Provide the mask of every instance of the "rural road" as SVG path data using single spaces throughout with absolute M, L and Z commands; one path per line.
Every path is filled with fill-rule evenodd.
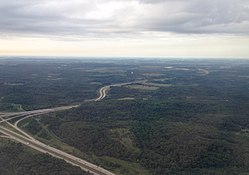
M 64 106 L 46 109 L 41 109 L 37 110 L 20 112 L 8 113 L 0 113 L 0 124 L 4 123 L 8 123 L 9 127 L 1 126 L 0 127 L 0 133 L 4 134 L 6 138 L 10 138 L 25 145 L 38 151 L 44 153 L 49 154 L 54 157 L 65 160 L 67 162 L 75 166 L 79 166 L 82 170 L 93 173 L 95 175 L 116 175 L 111 172 L 105 169 L 91 163 L 87 161 L 72 155 L 58 149 L 54 148 L 39 141 L 34 138 L 30 135 L 19 128 L 18 127 L 18 123 L 24 119 L 44 114 L 66 110 L 79 107 L 79 105 L 70 105 L 68 106 Z M 119 83 L 105 86 L 99 89 L 99 96 L 93 101 L 100 101 L 104 99 L 107 95 L 108 91 L 112 88 L 110 87 L 121 86 L 142 82 L 143 81 L 133 81 L 135 82 Z M 18 119 L 15 123 L 14 125 L 8 122 L 9 121 L 13 119 Z M 12 129 L 8 128 L 12 127 Z

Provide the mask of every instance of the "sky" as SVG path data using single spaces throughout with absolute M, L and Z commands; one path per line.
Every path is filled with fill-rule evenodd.
M 80 56 L 85 57 L 89 56 L 98 57 L 170 57 L 203 58 L 249 58 L 249 0 L 138 0 L 7 0 L 0 0 L 0 55 L 54 56 Z

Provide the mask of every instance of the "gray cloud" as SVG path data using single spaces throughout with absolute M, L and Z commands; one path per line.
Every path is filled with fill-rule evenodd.
M 160 3 L 161 7 L 161 10 L 154 12 L 158 15 L 153 17 L 148 15 L 142 20 L 144 27 L 153 30 L 165 31 L 169 31 L 179 33 L 220 33 L 243 34 L 249 34 L 249 9 L 248 2 L 244 0 L 239 0 L 235 1 L 231 0 L 211 0 L 207 1 L 195 0 L 189 0 L 188 2 L 178 1 L 166 1 Z
M 45 0 L 41 1 L 33 0 L 12 0 L 10 1 L 0 0 L 0 35 L 45 35 L 64 36 L 101 37 L 112 35 L 128 34 L 152 31 L 183 33 L 203 33 L 207 34 L 212 33 L 223 33 L 241 35 L 249 35 L 249 2 L 246 0 L 211 0 L 207 1 L 201 0 L 136 0 L 125 1 L 123 0 L 94 0 L 90 1 L 74 0 Z

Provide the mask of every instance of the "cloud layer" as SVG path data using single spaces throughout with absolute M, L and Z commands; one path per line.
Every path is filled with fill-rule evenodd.
M 166 32 L 188 34 L 220 34 L 249 35 L 249 0 L 211 0 L 207 1 L 201 0 L 113 0 L 23 0 L 14 0 L 8 1 L 4 0 L 0 0 L 0 35 L 5 36 L 19 35 L 56 36 L 71 36 L 94 37 L 99 37 L 127 35 L 133 35 L 142 34 L 148 32 Z

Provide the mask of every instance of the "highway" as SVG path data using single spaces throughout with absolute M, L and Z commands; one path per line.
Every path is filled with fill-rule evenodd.
M 30 111 L 17 112 L 4 114 L 0 116 L 1 119 L 2 117 L 2 121 L 0 121 L 0 124 L 7 121 L 17 118 L 29 115 L 36 114 L 44 114 L 48 113 L 61 111 L 70 109 L 79 107 L 79 105 L 69 105 L 70 106 L 53 107 L 55 108 L 42 109 Z
M 49 154 L 54 157 L 65 160 L 67 162 L 75 166 L 79 166 L 82 170 L 91 172 L 95 175 L 116 175 L 102 168 L 82 159 L 78 157 L 69 154 L 63 151 L 56 149 L 37 140 L 22 130 L 17 126 L 19 122 L 27 118 L 37 116 L 43 114 L 50 113 L 56 111 L 66 110 L 72 108 L 72 106 L 68 107 L 62 107 L 54 109 L 38 110 L 34 111 L 30 111 L 26 113 L 26 117 L 24 112 L 21 112 L 21 115 L 17 115 L 16 113 L 10 116 L 11 117 L 6 119 L 0 118 L 2 119 L 1 123 L 5 122 L 10 126 L 19 132 L 16 132 L 6 127 L 2 126 L 0 126 L 0 132 L 4 134 L 6 136 L 1 136 L 4 137 L 9 138 L 21 143 L 36 150 L 40 152 Z M 8 122 L 7 120 L 13 119 L 19 117 L 24 117 L 16 121 L 14 125 Z
M 7 123 L 9 127 L 0 126 L 0 133 L 5 135 L 0 137 L 9 138 L 21 143 L 40 152 L 49 154 L 54 157 L 64 160 L 72 165 L 80 167 L 82 170 L 91 172 L 95 175 L 116 175 L 111 172 L 105 169 L 100 167 L 80 158 L 67 153 L 61 150 L 54 148 L 39 141 L 27 133 L 22 130 L 18 127 L 18 123 L 23 120 L 31 117 L 38 116 L 44 114 L 66 110 L 79 107 L 79 105 L 70 105 L 68 106 L 64 106 L 52 108 L 35 110 L 31 111 L 16 112 L 12 113 L 0 113 L 0 120 L 1 118 L 0 124 Z M 142 81 L 134 81 L 136 82 L 121 83 L 110 85 L 105 86 L 99 89 L 99 96 L 92 101 L 101 101 L 106 97 L 108 92 L 112 87 L 116 86 L 120 86 L 137 83 Z M 19 119 L 13 124 L 9 123 L 9 121 L 15 119 Z M 8 127 L 14 128 L 16 130 L 11 129 Z
M 110 87 L 116 87 L 123 86 L 131 84 L 142 83 L 143 83 L 147 80 L 139 80 L 141 81 L 136 81 L 123 83 L 119 83 L 111 85 L 108 85 L 103 87 L 99 89 L 99 97 L 93 100 L 96 101 L 100 101 L 104 99 L 107 95 L 108 91 L 112 88 Z
M 99 91 L 99 97 L 94 100 L 95 101 L 100 101 L 104 99 L 107 95 L 107 91 L 110 90 L 110 86 L 106 86 L 102 87 Z
M 91 163 L 81 159 L 75 156 L 69 154 L 65 152 L 54 148 L 45 144 L 44 144 L 37 140 L 28 138 L 11 130 L 6 128 L 2 126 L 0 126 L 0 132 L 4 134 L 14 140 L 26 145 L 27 146 L 32 148 L 43 153 L 46 153 L 51 155 L 54 157 L 65 160 L 67 162 L 75 166 L 79 166 L 82 170 L 91 172 L 92 173 L 95 175 L 114 175 L 114 174 L 102 168 Z

